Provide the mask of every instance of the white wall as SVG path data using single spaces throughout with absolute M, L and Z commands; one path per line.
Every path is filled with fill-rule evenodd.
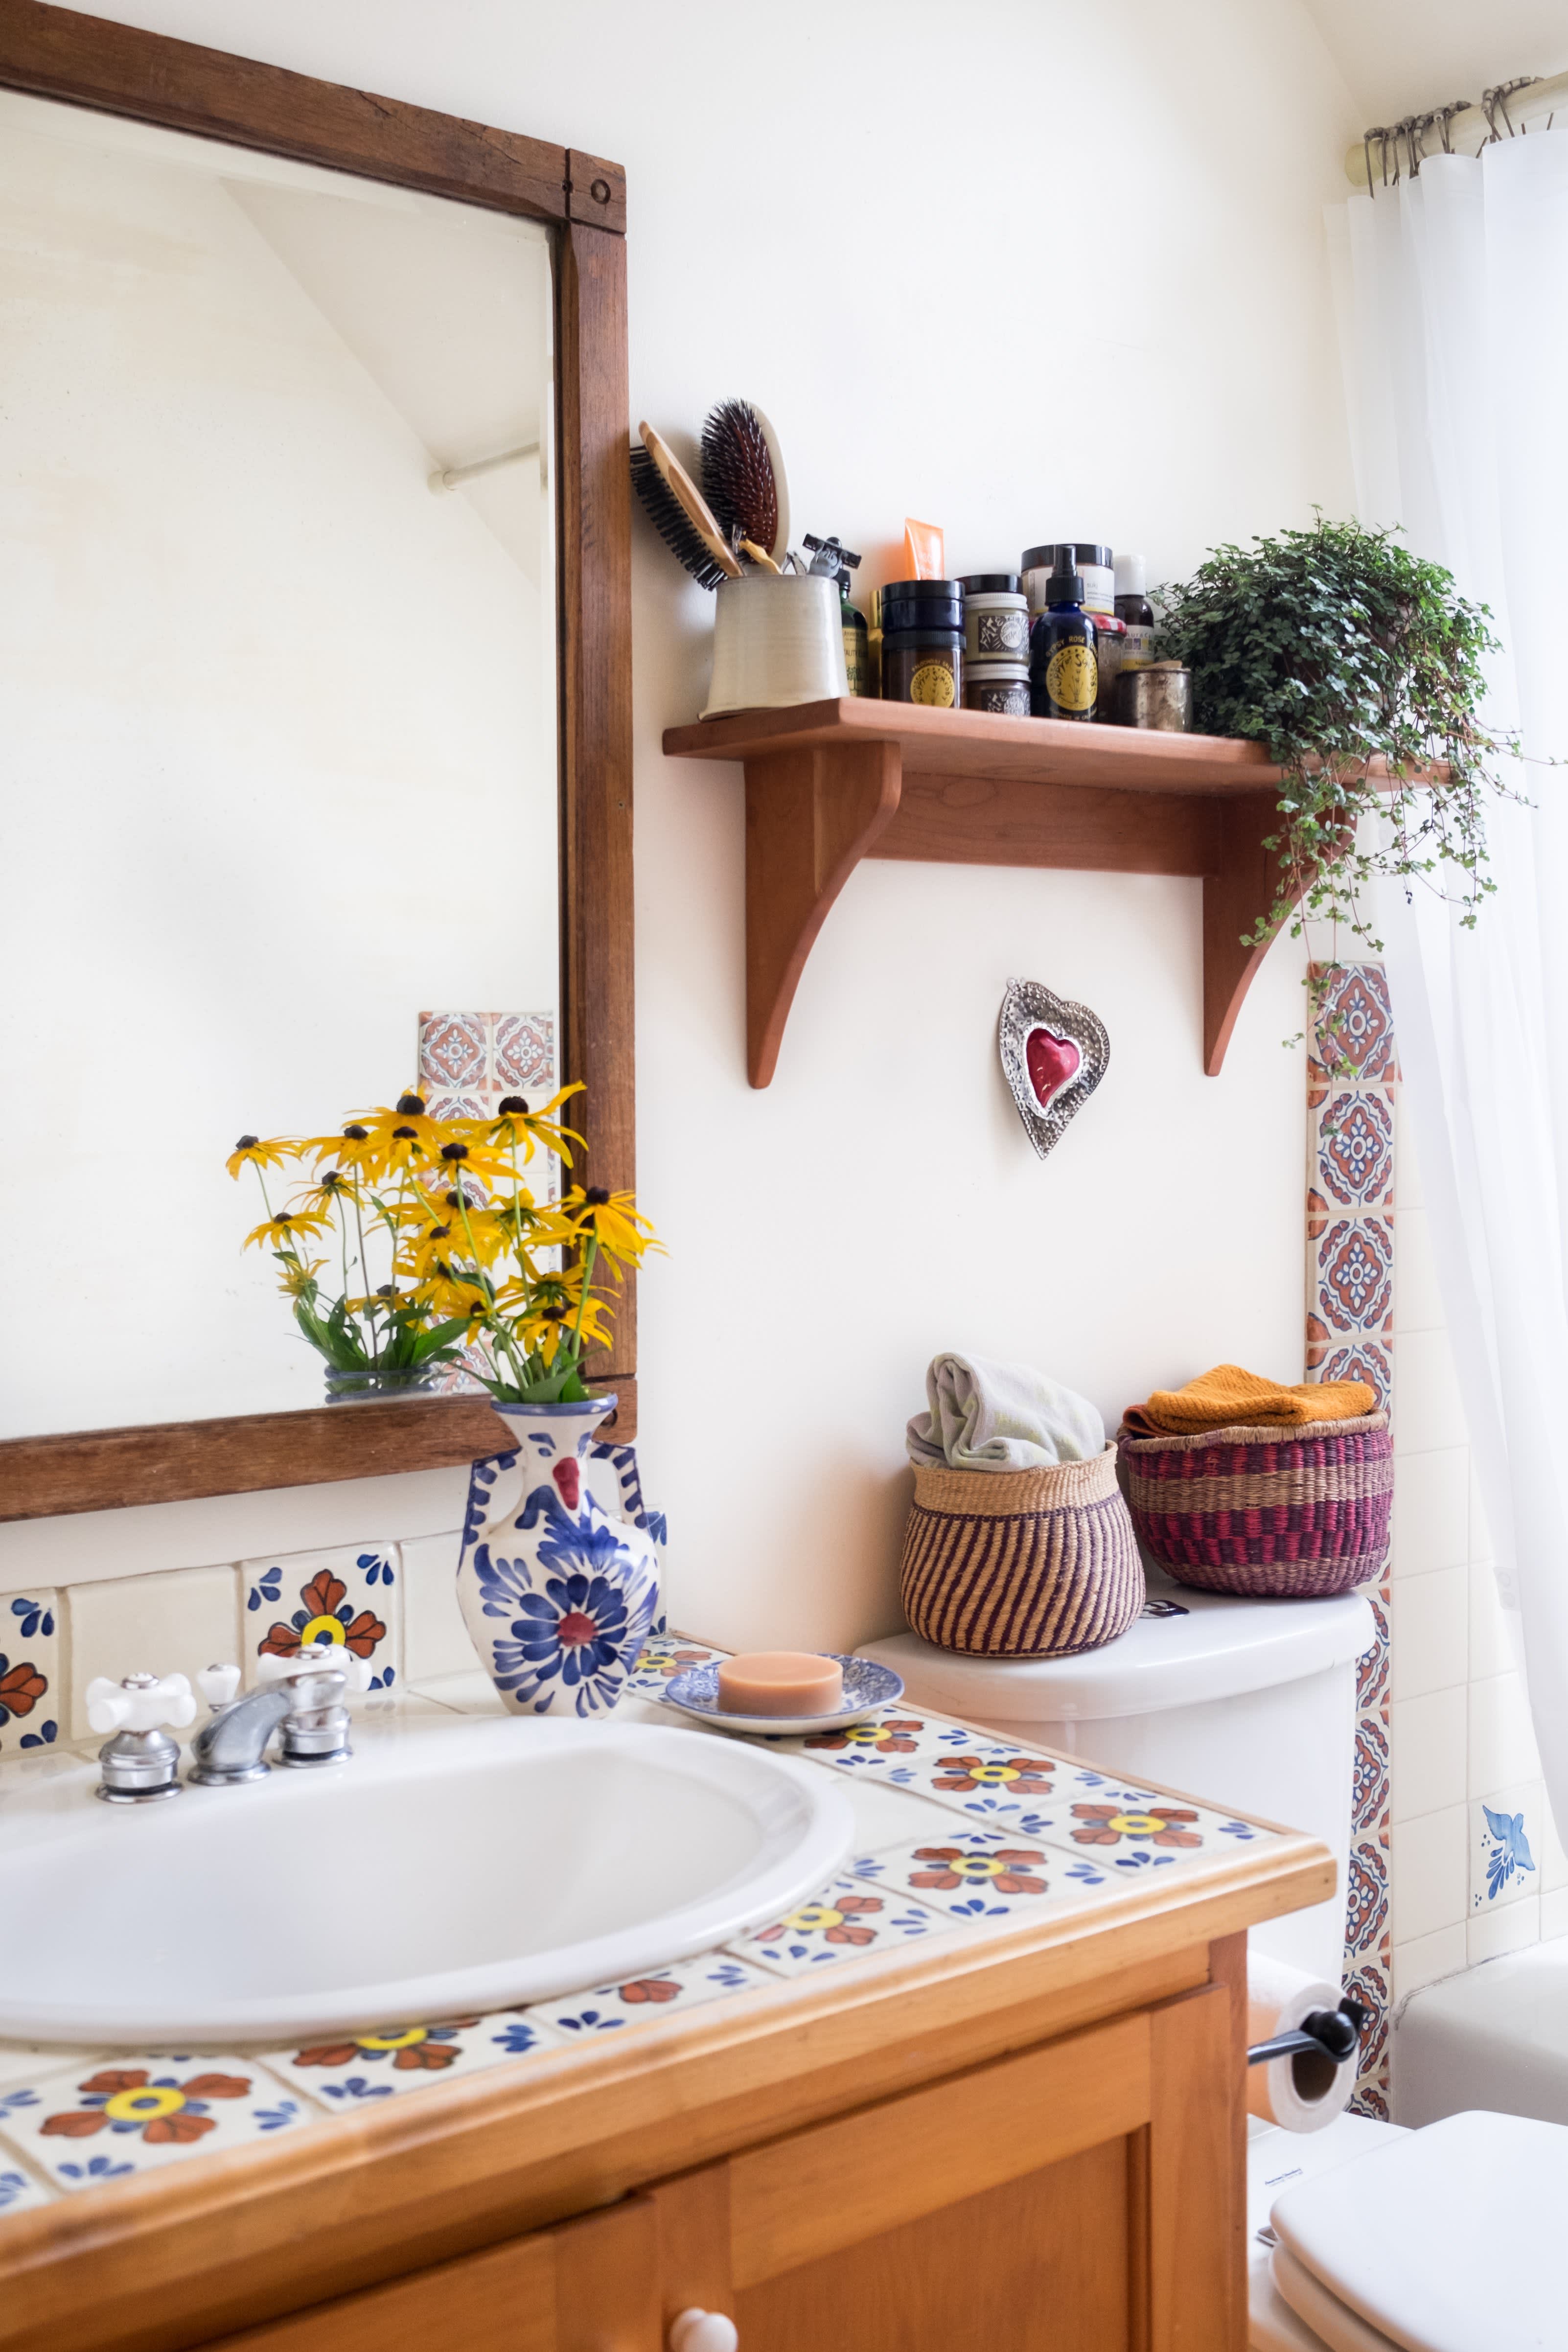
M 1146 548 L 1154 578 L 1188 569 L 1209 543 L 1350 508 L 1321 218 L 1355 114 L 1297 0 L 1205 0 L 1181 11 L 1143 0 L 1096 14 L 1053 0 L 998 0 L 982 11 L 805 0 L 742 12 L 702 0 L 655 22 L 627 0 L 568 10 L 461 0 L 433 16 L 422 0 L 165 0 L 113 13 L 135 22 L 616 156 L 629 170 L 633 414 L 679 431 L 730 393 L 757 399 L 784 439 L 796 530 L 837 531 L 886 580 L 907 511 L 945 523 L 952 570 L 1001 567 L 1028 541 L 1079 533 Z M 1279 1042 L 1300 1029 L 1300 952 L 1281 944 L 1256 985 L 1219 1080 L 1200 1071 L 1198 885 L 1182 881 L 868 864 L 852 878 L 811 960 L 769 1091 L 744 1080 L 740 772 L 665 761 L 659 730 L 700 708 L 711 606 L 639 524 L 635 568 L 641 1196 L 671 1248 L 641 1286 L 645 1483 L 672 1519 L 676 1616 L 720 1639 L 847 1643 L 896 1622 L 893 1567 L 906 1491 L 901 1430 L 937 1347 L 1025 1355 L 1086 1390 L 1111 1418 L 1129 1399 L 1226 1356 L 1300 1377 L 1304 1069 Z M 1048 1163 L 1035 1161 L 1003 1089 L 994 1044 L 998 1002 L 1014 972 L 1092 1003 L 1110 1028 L 1110 1075 Z M 195 1541 L 175 1514 L 132 1515 L 138 1554 Z M 34 1543 L 63 1538 L 0 1528 L 0 1590 Z M 209 1559 L 256 1549 L 205 1524 Z

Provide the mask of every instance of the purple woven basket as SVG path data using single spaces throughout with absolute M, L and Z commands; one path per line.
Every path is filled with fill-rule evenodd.
M 1154 1559 L 1177 1580 L 1198 1589 L 1250 1597 L 1326 1597 L 1354 1589 L 1378 1576 L 1387 1551 L 1394 1478 L 1393 1449 L 1385 1414 L 1376 1412 L 1353 1419 L 1284 1429 L 1238 1424 L 1194 1436 L 1140 1436 L 1123 1429 L 1119 1435 L 1123 1482 L 1136 1532 Z

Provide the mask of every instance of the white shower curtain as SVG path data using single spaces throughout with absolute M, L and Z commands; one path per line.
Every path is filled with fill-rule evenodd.
M 1504 1607 L 1511 1612 L 1554 1819 L 1568 1837 L 1568 771 L 1521 765 L 1510 777 L 1535 805 L 1494 807 L 1489 826 L 1497 892 L 1470 932 L 1428 891 L 1384 887 L 1376 908 L 1446 1307 Z M 1505 650 L 1493 666 L 1490 719 L 1519 728 L 1526 752 L 1568 758 L 1568 128 L 1425 163 L 1417 180 L 1333 209 L 1331 217 L 1360 519 L 1403 525 L 1413 551 L 1447 565 L 1464 593 L 1490 605 Z

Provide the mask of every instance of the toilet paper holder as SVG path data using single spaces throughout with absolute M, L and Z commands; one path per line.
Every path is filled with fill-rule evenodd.
M 1337 2067 L 1354 2055 L 1370 2012 L 1358 2000 L 1347 1994 L 1335 2009 L 1310 2010 L 1298 2026 L 1247 2047 L 1248 2066 L 1265 2063 L 1274 2059 L 1307 2055 L 1329 2058 Z

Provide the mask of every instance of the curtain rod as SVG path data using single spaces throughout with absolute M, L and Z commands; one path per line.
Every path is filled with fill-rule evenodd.
M 1345 151 L 1345 175 L 1358 189 L 1394 185 L 1399 178 L 1415 176 L 1426 156 L 1448 151 L 1473 154 L 1495 139 L 1522 134 L 1529 124 L 1541 122 L 1561 109 L 1568 121 L 1568 71 L 1545 79 L 1524 76 L 1483 92 L 1480 101 L 1460 100 L 1403 119 L 1397 123 L 1368 129 L 1361 142 Z

